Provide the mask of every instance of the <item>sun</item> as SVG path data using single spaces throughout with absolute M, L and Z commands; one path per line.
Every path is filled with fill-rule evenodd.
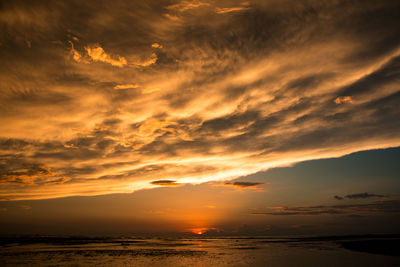
M 201 235 L 205 234 L 208 230 L 214 229 L 216 228 L 208 228 L 204 227 L 202 228 L 195 228 L 189 229 L 192 233 L 197 235 Z

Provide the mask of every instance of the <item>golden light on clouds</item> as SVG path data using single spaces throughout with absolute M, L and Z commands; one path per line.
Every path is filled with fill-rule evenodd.
M 74 61 L 79 62 L 81 61 L 82 56 L 78 51 L 74 49 L 74 44 L 70 41 L 71 48 L 70 52 L 72 57 Z
M 117 85 L 113 87 L 113 89 L 118 90 L 130 89 L 134 89 L 140 87 L 139 85 L 135 84 L 119 84 L 121 85 Z
M 192 1 L 182 0 L 184 1 L 179 1 L 177 2 L 179 3 L 168 6 L 167 5 L 167 9 L 173 10 L 175 11 L 182 12 L 193 9 L 206 6 L 210 6 L 211 4 L 205 1 L 200 1 L 196 0 Z
M 1 103 L 0 144 L 0 195 L 2 199 L 34 199 L 130 192 L 142 189 L 186 183 L 196 184 L 213 181 L 219 183 L 279 166 L 289 166 L 304 160 L 336 157 L 360 150 L 400 146 L 398 131 L 398 75 L 399 45 L 390 20 L 376 24 L 369 34 L 363 33 L 365 16 L 362 10 L 393 9 L 393 3 L 365 3 L 360 1 L 346 8 L 346 15 L 337 2 L 324 3 L 309 1 L 294 4 L 277 1 L 234 1 L 230 2 L 194 1 L 174 1 L 170 3 L 123 1 L 113 6 L 80 4 L 88 16 L 79 16 L 73 12 L 77 6 L 67 1 L 45 5 L 33 2 L 34 10 L 27 4 L 11 1 L 5 5 L 0 21 L 7 31 L 0 45 L 4 67 L 0 74 Z M 227 181 L 227 186 L 238 188 L 260 188 L 261 184 L 233 184 Z M 348 17 L 360 18 L 356 22 Z
M 251 8 L 247 7 L 233 7 L 231 8 L 218 8 L 216 9 L 216 13 L 220 14 L 224 14 L 234 12 L 236 12 L 248 10 Z
M 159 48 L 160 49 L 164 47 L 160 44 L 158 43 L 157 43 L 153 43 L 152 46 L 154 48 Z
M 342 97 L 337 97 L 334 101 L 337 105 L 345 103 L 353 103 L 353 100 L 351 96 L 340 96 Z
M 89 57 L 94 61 L 98 61 L 108 63 L 114 66 L 121 67 L 127 65 L 127 60 L 123 57 L 116 55 L 117 56 L 107 54 L 102 47 L 98 44 L 88 46 L 84 48 L 87 52 Z

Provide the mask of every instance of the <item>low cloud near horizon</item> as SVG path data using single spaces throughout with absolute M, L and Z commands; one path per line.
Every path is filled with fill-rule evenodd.
M 224 182 L 279 166 L 289 166 L 301 161 L 342 156 L 357 151 L 400 146 L 400 90 L 398 83 L 400 76 L 399 1 L 259 1 L 101 1 L 47 1 L 6 1 L 1 4 L 0 69 L 0 200 L 22 200 L 123 193 L 148 188 L 186 183 Z
M 362 216 L 375 215 L 381 213 L 392 213 L 396 214 L 400 213 L 400 202 L 397 198 L 396 200 L 390 200 L 378 201 L 369 203 L 357 204 L 329 205 L 312 206 L 300 207 L 285 207 L 281 206 L 273 207 L 267 207 L 265 211 L 252 212 L 251 214 L 256 215 L 274 215 L 278 216 L 299 215 L 309 216 L 312 215 L 341 215 Z
M 360 193 L 354 194 L 345 195 L 344 197 L 337 195 L 334 196 L 334 198 L 338 200 L 342 200 L 346 198 L 349 199 L 362 199 L 373 198 L 377 197 L 380 198 L 385 197 L 384 195 L 376 194 L 365 192 L 364 193 Z

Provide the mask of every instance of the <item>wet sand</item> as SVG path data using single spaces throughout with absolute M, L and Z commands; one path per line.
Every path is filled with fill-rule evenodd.
M 112 238 L 58 237 L 45 237 L 14 237 L 2 238 L 0 242 L 0 266 L 7 266 L 136 266 L 296 266 L 400 266 L 400 258 L 396 252 L 400 240 L 399 236 L 356 236 L 328 237 L 298 237 L 294 238 L 286 237 L 214 237 L 172 238 L 153 238 L 134 237 Z

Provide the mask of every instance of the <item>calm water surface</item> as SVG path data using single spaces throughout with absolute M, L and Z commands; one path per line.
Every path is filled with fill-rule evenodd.
M 397 253 L 399 238 L 344 237 L 330 238 L 245 238 L 241 237 L 209 238 L 202 237 L 196 238 L 76 238 L 37 237 L 33 238 L 2 238 L 0 252 L 0 266 L 7 266 L 148 266 L 306 266 L 400 266 L 400 258 Z

